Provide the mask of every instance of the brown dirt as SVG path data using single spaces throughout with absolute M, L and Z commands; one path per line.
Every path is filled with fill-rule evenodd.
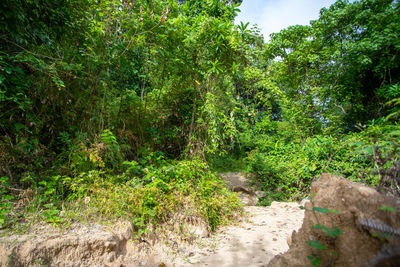
M 352 182 L 346 179 L 327 174 L 323 174 L 317 181 L 312 184 L 311 193 L 311 202 L 306 204 L 306 212 L 303 224 L 299 232 L 292 235 L 292 244 L 286 253 L 276 257 L 268 265 L 272 267 L 295 266 L 311 266 L 308 256 L 314 254 L 321 259 L 321 266 L 350 266 L 354 267 L 369 266 L 400 266 L 399 242 L 400 232 L 400 203 L 398 199 L 386 196 L 369 187 Z M 335 238 L 329 237 L 323 230 L 312 228 L 316 225 L 321 225 L 331 229 L 338 226 L 342 234 Z M 390 265 L 374 262 L 373 258 L 386 256 L 397 253 L 397 257 L 392 258 L 392 262 L 386 261 Z M 326 246 L 327 250 L 318 250 L 307 245 L 305 241 L 318 241 Z M 317 207 L 337 210 L 338 214 L 331 212 L 324 213 L 313 211 L 313 207 Z M 382 206 L 396 208 L 398 212 L 382 210 Z

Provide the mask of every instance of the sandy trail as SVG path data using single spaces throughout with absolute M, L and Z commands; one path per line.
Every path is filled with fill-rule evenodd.
M 230 226 L 220 229 L 211 240 L 207 240 L 204 248 L 191 251 L 191 256 L 177 261 L 176 266 L 237 266 L 256 267 L 267 266 L 268 262 L 277 254 L 284 252 L 288 249 L 287 241 L 287 237 L 291 235 L 292 231 L 300 228 L 303 220 L 304 214 L 297 203 L 283 203 L 275 202 L 269 207 L 260 207 L 250 206 L 245 208 L 246 213 L 250 215 L 248 220 L 236 226 Z
M 256 267 L 267 266 L 269 261 L 276 255 L 284 252 L 288 250 L 287 240 L 291 235 L 294 230 L 298 230 L 302 224 L 304 216 L 304 212 L 298 203 L 274 202 L 268 207 L 248 206 L 244 208 L 248 218 L 237 225 L 224 227 L 220 229 L 209 238 L 204 238 L 199 242 L 198 246 L 188 247 L 183 253 L 179 253 L 168 265 L 166 261 L 166 266 L 175 266 L 179 267 L 194 266 L 194 267 L 207 266 L 231 267 L 236 266 Z M 223 175 L 222 177 L 230 182 L 229 187 L 240 186 L 245 186 L 245 178 L 237 173 Z

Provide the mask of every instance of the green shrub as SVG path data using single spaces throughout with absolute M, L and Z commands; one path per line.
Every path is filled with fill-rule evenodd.
M 338 136 L 325 135 L 316 135 L 303 139 L 297 139 L 287 142 L 276 135 L 263 135 L 255 139 L 254 143 L 257 143 L 257 148 L 249 152 L 246 158 L 247 171 L 255 174 L 253 182 L 268 193 L 266 199 L 273 200 L 296 200 L 305 196 L 308 192 L 311 182 L 325 172 L 336 174 L 350 179 L 350 180 L 376 186 L 380 178 L 377 174 L 377 166 L 374 158 L 374 154 L 378 146 L 383 155 L 387 155 L 393 152 L 396 141 L 399 125 L 372 124 L 361 132 Z M 386 166 L 393 165 L 394 158 L 387 162 Z
M 141 166 L 136 162 L 125 163 L 128 167 L 124 173 L 116 177 L 96 170 L 81 174 L 72 181 L 71 188 L 73 192 L 70 197 L 81 202 L 90 198 L 88 210 L 96 211 L 88 216 L 98 216 L 108 218 L 125 218 L 133 221 L 139 233 L 143 233 L 149 224 L 154 226 L 171 218 L 174 213 L 190 208 L 192 213 L 206 220 L 213 231 L 218 226 L 232 220 L 235 213 L 240 210 L 239 200 L 236 194 L 227 190 L 223 181 L 209 170 L 207 164 L 197 159 L 180 161 L 169 163 L 158 158 L 158 161 L 153 164 Z M 126 179 L 124 183 L 119 182 Z

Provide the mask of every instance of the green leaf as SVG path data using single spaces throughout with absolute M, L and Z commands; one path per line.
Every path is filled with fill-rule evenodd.
M 323 229 L 321 228 L 326 226 L 322 226 L 318 224 L 311 227 L 314 229 Z
M 312 266 L 316 266 L 320 265 L 321 261 L 321 260 L 317 255 L 313 254 L 311 256 L 307 256 L 307 257 L 310 261 L 312 265 Z
M 306 242 L 310 247 L 315 248 L 319 250 L 327 250 L 327 247 L 325 245 L 321 243 L 317 240 L 315 241 L 306 241 Z
M 318 207 L 313 207 L 312 210 L 317 212 L 326 213 L 330 212 L 331 213 L 339 214 L 339 211 L 338 211 L 334 209 L 329 209 Z
M 335 238 L 336 237 L 337 237 L 342 234 L 341 230 L 337 227 L 335 225 L 334 227 L 330 229 L 331 233 L 330 237 L 331 236 Z
M 389 133 L 388 134 L 388 135 L 393 136 L 400 136 L 400 131 L 393 131 Z M 392 115 L 391 113 L 390 115 Z
M 361 146 L 365 144 L 362 142 L 353 142 L 355 143 L 350 143 L 349 146 L 352 147 L 357 146 Z
M 395 213 L 399 211 L 394 207 L 388 206 L 382 206 L 381 205 L 380 210 L 385 211 L 395 212 Z
M 18 132 L 22 129 L 25 129 L 26 127 L 26 126 L 20 123 L 15 123 L 14 126 L 17 132 Z
M 364 151 L 367 155 L 372 156 L 373 156 L 373 152 L 374 150 L 372 146 L 367 146 L 369 147 L 365 147 Z
M 393 235 L 387 233 L 381 232 L 379 232 L 380 236 L 381 236 L 386 239 L 392 239 L 393 237 Z
M 325 213 L 329 212 L 329 210 L 324 208 L 318 207 L 313 207 L 312 210 L 318 212 Z
M 334 209 L 329 209 L 328 211 L 335 214 L 339 214 L 339 211 Z
M 331 228 L 328 228 L 325 226 L 317 224 L 318 225 L 314 225 L 312 228 L 316 229 L 320 229 L 324 231 L 329 236 L 333 238 L 335 238 L 342 234 L 342 233 L 339 228 L 335 226 Z

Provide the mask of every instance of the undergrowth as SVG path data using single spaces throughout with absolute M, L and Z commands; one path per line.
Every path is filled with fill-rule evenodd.
M 382 180 L 383 173 L 389 171 L 399 158 L 399 151 L 397 151 L 397 141 L 400 134 L 399 125 L 388 125 L 384 123 L 376 123 L 364 128 L 360 132 L 343 135 L 322 134 L 306 137 L 285 127 L 284 123 L 265 120 L 261 124 L 271 125 L 281 130 L 273 133 L 265 132 L 256 134 L 252 131 L 245 132 L 242 136 L 242 146 L 247 154 L 245 158 L 248 173 L 252 173 L 252 181 L 261 190 L 265 191 L 268 195 L 261 200 L 261 205 L 268 205 L 273 201 L 299 200 L 307 196 L 312 181 L 325 172 L 343 176 L 353 181 L 359 182 L 373 186 L 377 186 Z M 385 161 L 377 160 L 377 155 Z
M 0 227 L 16 231 L 26 231 L 32 223 L 45 222 L 61 226 L 67 226 L 75 221 L 108 221 L 116 219 L 126 219 L 133 222 L 137 234 L 143 234 L 147 232 L 150 225 L 156 227 L 180 212 L 200 218 L 207 222 L 211 230 L 234 219 L 234 215 L 241 209 L 237 195 L 225 188 L 225 182 L 211 171 L 206 163 L 196 158 L 178 161 L 165 159 L 162 153 L 149 153 L 137 161 L 133 160 L 128 161 L 124 160 L 121 146 L 110 130 L 105 130 L 97 141 L 92 144 L 86 144 L 76 141 L 70 144 L 68 156 L 69 160 L 68 172 L 44 176 L 37 184 L 34 179 L 25 178 L 31 185 L 26 189 L 13 192 L 6 176 L 0 179 L 1 200 Z

